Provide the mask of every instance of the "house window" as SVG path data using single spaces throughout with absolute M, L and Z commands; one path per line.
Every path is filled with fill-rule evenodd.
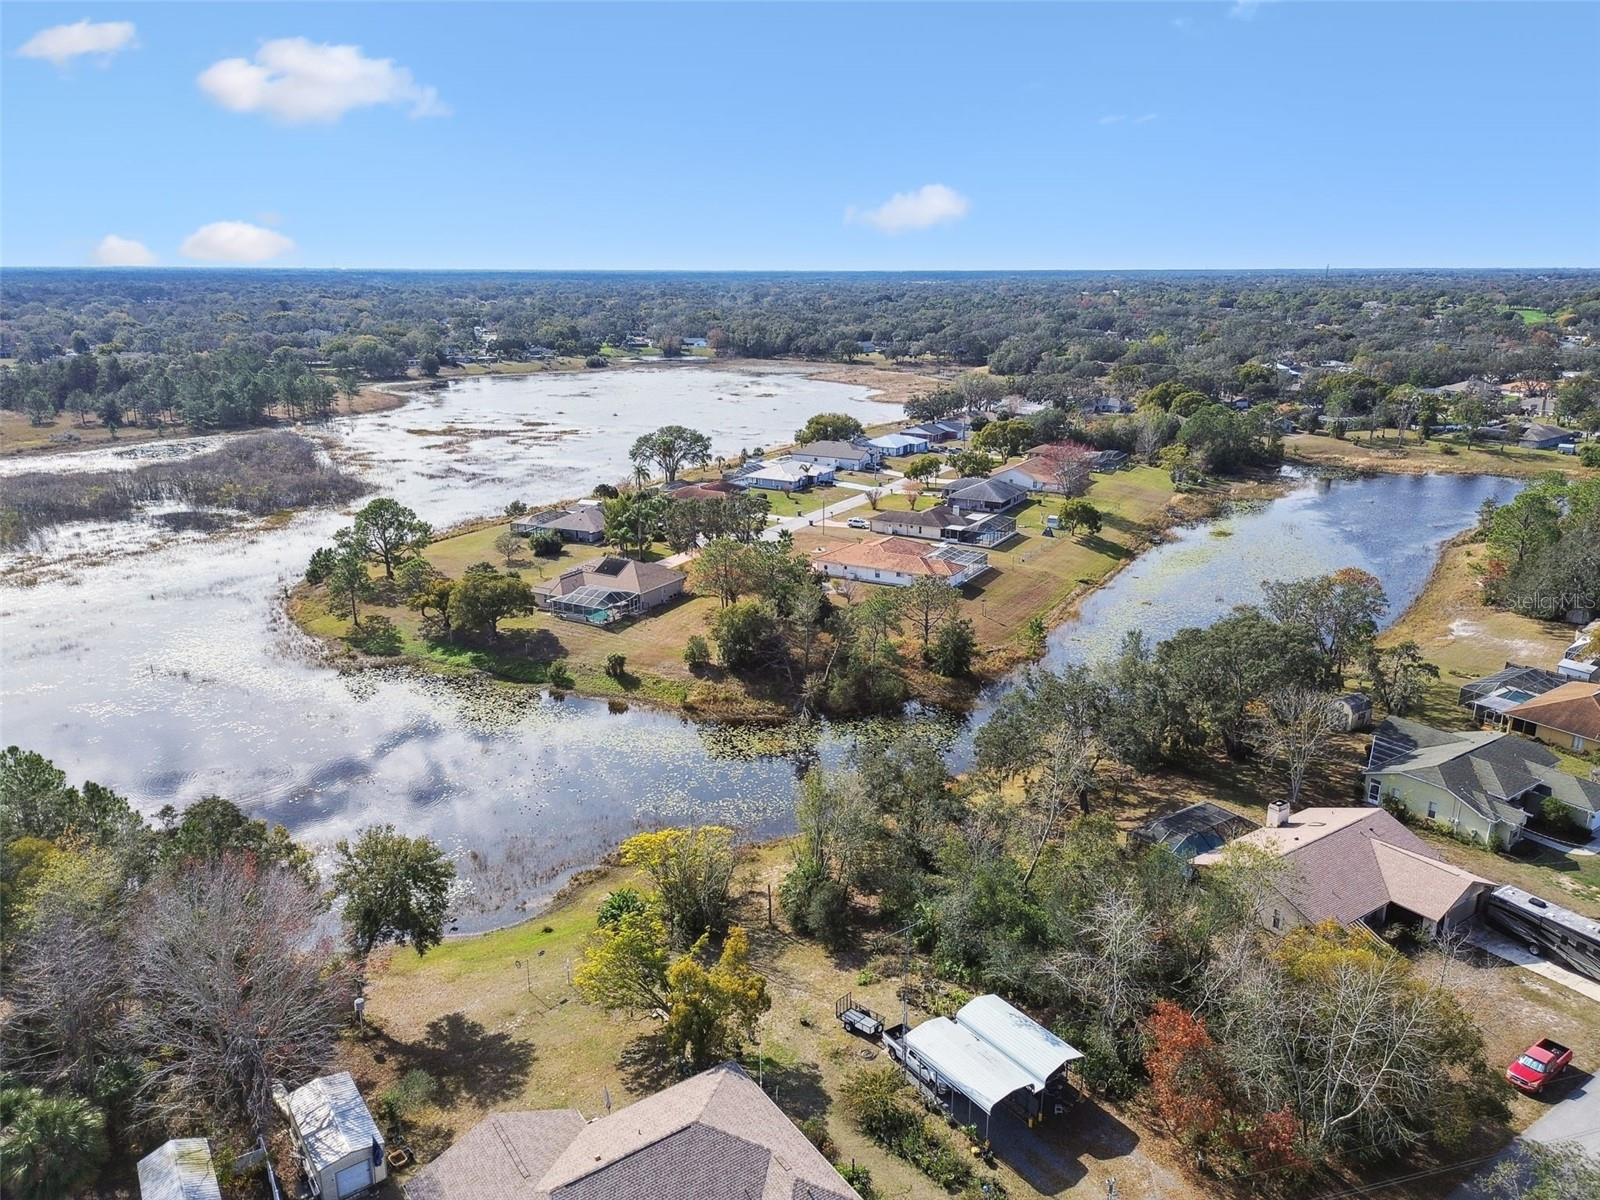
M 1437 805 L 1435 800 L 1429 799 L 1427 807 L 1427 818 L 1434 819 L 1437 814 Z
M 1274 909 L 1272 916 L 1272 920 L 1271 924 L 1274 931 L 1280 930 L 1282 925 L 1281 914 L 1280 910 Z
M 1367 792 L 1367 803 L 1375 805 L 1380 802 L 1381 780 L 1374 778 L 1369 780 Z

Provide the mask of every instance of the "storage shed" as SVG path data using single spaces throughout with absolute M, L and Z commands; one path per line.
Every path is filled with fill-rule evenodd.
M 289 1119 L 291 1138 L 313 1193 L 324 1200 L 343 1200 L 381 1183 L 387 1176 L 384 1140 L 349 1072 L 341 1072 L 315 1079 L 291 1093 L 280 1094 L 279 1101 Z
M 214 1167 L 208 1140 L 203 1138 L 171 1139 L 139 1161 L 137 1167 L 141 1200 L 221 1200 L 220 1190 Z

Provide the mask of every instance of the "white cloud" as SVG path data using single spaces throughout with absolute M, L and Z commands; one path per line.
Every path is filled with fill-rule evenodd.
M 107 61 L 118 52 L 136 46 L 136 29 L 132 22 L 108 22 L 92 23 L 85 19 L 74 23 L 55 26 L 41 30 L 20 47 L 16 53 L 21 57 L 48 60 L 58 67 L 65 67 L 72 59 L 86 55 L 96 55 Z
M 1107 114 L 1098 118 L 1097 124 L 1103 126 L 1107 126 L 1120 123 L 1127 119 L 1125 114 Z
M 1132 118 L 1134 124 L 1143 124 L 1148 123 L 1157 119 L 1158 114 L 1152 112 L 1140 115 Z
M 1270 0 L 1235 0 L 1228 12 L 1228 17 L 1239 20 L 1251 20 L 1262 5 L 1272 2 Z
M 863 211 L 851 207 L 846 210 L 846 222 L 870 225 L 884 233 L 893 234 L 924 229 L 957 221 L 968 213 L 971 204 L 968 198 L 943 183 L 928 184 L 909 192 L 897 193 L 877 207 Z
M 157 261 L 155 255 L 141 242 L 114 234 L 107 234 L 97 245 L 92 253 L 93 262 L 102 266 L 143 266 L 152 265 Z
M 409 106 L 411 117 L 450 115 L 434 87 L 418 84 L 409 70 L 390 60 L 364 57 L 359 46 L 317 43 L 298 37 L 265 41 L 258 50 L 253 61 L 242 58 L 223 59 L 198 75 L 198 86 L 221 106 L 236 112 L 261 112 L 289 123 L 334 122 L 352 109 L 383 105 Z
M 273 230 L 239 221 L 222 221 L 204 225 L 186 238 L 179 249 L 182 254 L 191 259 L 215 262 L 252 263 L 262 262 L 293 251 L 296 246 L 291 239 Z

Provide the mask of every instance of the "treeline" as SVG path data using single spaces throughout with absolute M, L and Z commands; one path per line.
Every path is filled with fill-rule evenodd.
M 331 414 L 337 388 L 289 350 L 272 352 L 231 345 L 211 354 L 159 355 L 84 352 L 0 369 L 0 409 L 25 413 L 34 424 L 44 424 L 65 413 L 83 425 L 91 415 L 112 431 L 127 424 L 151 428 L 182 424 L 196 430 L 228 429 L 257 425 L 273 414 L 292 421 L 325 419 Z M 353 394 L 359 387 L 355 374 L 341 379 L 337 387 Z
M 55 526 L 75 521 L 131 520 L 147 505 L 176 502 L 204 508 L 218 508 L 260 516 L 286 510 L 347 501 L 367 489 L 358 478 L 324 461 L 313 443 L 293 433 L 252 434 L 183 461 L 147 464 L 130 470 L 71 473 L 31 472 L 0 478 L 0 546 L 16 546 Z
M 1600 479 L 1572 481 L 1554 472 L 1534 482 L 1505 505 L 1487 501 L 1480 512 L 1478 532 L 1491 550 L 1483 591 L 1485 602 L 1539 619 L 1562 620 L 1573 610 L 1588 614 L 1600 609 Z
M 454 866 L 426 838 L 408 838 L 383 825 L 337 845 L 330 887 L 318 878 L 309 853 L 281 827 L 252 819 L 223 797 L 207 796 L 179 813 L 168 806 L 150 824 L 120 794 L 92 782 L 72 787 L 62 771 L 42 756 L 12 747 L 0 754 L 0 932 L 7 1011 L 0 1029 L 4 1053 L 0 1098 L 7 1114 L 0 1140 L 0 1180 L 18 1200 L 51 1200 L 89 1187 L 113 1154 L 131 1158 L 172 1136 L 211 1136 L 224 1163 L 272 1127 L 271 1081 L 297 1086 L 329 1067 L 358 981 L 363 955 L 384 942 L 409 943 L 423 952 L 440 941 L 454 879 Z M 329 939 L 328 906 L 339 899 L 346 944 Z
M 1563 337 L 1600 334 L 1600 290 L 1592 273 L 1459 272 L 1018 274 L 664 275 L 359 272 L 118 272 L 12 272 L 0 310 L 0 351 L 25 363 L 42 363 L 65 352 L 150 355 L 166 361 L 231 349 L 269 356 L 280 350 L 380 378 L 400 372 L 409 358 L 436 364 L 448 349 L 473 349 L 482 329 L 513 353 L 535 345 L 583 358 L 640 333 L 669 348 L 685 337 L 705 337 L 718 352 L 751 357 L 855 358 L 868 345 L 892 359 L 934 359 L 1018 377 L 1030 397 L 1068 405 L 1090 391 L 1130 394 L 1173 380 L 1209 395 L 1272 399 L 1282 384 L 1271 364 L 1284 357 L 1303 365 L 1314 382 L 1322 362 L 1340 362 L 1386 385 L 1438 386 L 1475 374 L 1555 379 L 1562 369 L 1593 369 L 1600 347 L 1567 344 Z M 1516 309 L 1544 315 L 1531 324 Z

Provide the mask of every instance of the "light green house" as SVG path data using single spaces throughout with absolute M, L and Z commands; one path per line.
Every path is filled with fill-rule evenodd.
M 1430 821 L 1446 831 L 1499 848 L 1511 847 L 1520 839 L 1530 812 L 1537 812 L 1547 797 L 1554 796 L 1591 830 L 1600 816 L 1600 786 L 1563 773 L 1556 756 L 1542 744 L 1508 733 L 1442 731 L 1420 723 L 1392 717 L 1376 728 L 1368 764 L 1364 773 L 1369 804 L 1398 803 L 1418 819 Z

